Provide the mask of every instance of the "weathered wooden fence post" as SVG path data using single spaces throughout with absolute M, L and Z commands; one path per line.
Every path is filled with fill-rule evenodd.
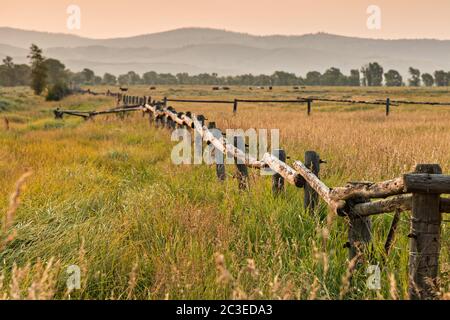
M 307 101 L 307 115 L 310 116 L 312 107 L 312 101 L 313 100 L 309 99 Z
M 390 98 L 387 98 L 386 101 L 386 116 L 389 116 L 390 110 Z
M 216 166 L 216 174 L 219 181 L 224 181 L 226 177 L 225 170 L 225 155 L 223 155 L 220 163 L 217 163 L 217 157 L 216 152 L 221 152 L 214 149 L 213 154 L 212 154 L 215 160 Z M 219 131 L 220 130 L 216 128 L 216 123 L 214 122 L 209 122 L 208 125 L 208 129 L 211 130 L 217 130 Z
M 168 129 L 172 129 L 174 127 L 174 123 L 172 119 L 170 118 L 172 117 L 166 116 L 166 128 Z
M 145 96 L 144 95 L 143 100 L 142 106 L 144 107 L 147 103 L 147 97 Z M 142 112 L 142 116 L 144 119 L 145 115 L 145 109 L 143 109 Z
M 63 119 L 63 115 L 64 115 L 61 111 L 60 113 L 60 109 L 58 107 L 55 111 L 54 109 L 54 113 L 55 119 Z M 8 129 L 9 127 L 9 121 L 8 123 Z
M 187 117 L 192 119 L 192 112 L 188 111 L 184 114 L 187 116 Z M 185 124 L 184 126 L 187 128 L 189 127 Z
M 318 201 L 318 195 L 311 186 L 307 183 L 305 183 L 304 190 L 304 209 L 313 213 L 317 205 Z M 320 166 L 320 156 L 314 151 L 307 151 L 305 154 L 305 166 L 309 169 L 319 178 Z
M 436 298 L 438 269 L 439 265 L 440 237 L 440 233 L 442 218 L 440 211 L 440 194 L 424 193 L 413 193 L 412 198 L 412 207 L 411 228 L 409 236 L 410 240 L 409 267 L 409 299 L 431 299 Z M 420 164 L 416 166 L 415 173 L 442 174 L 442 170 L 440 166 L 436 164 Z
M 372 237 L 372 222 L 370 217 L 363 217 L 350 213 L 349 218 L 348 240 L 349 258 L 350 261 L 359 256 L 361 256 L 366 251 L 368 244 L 370 244 Z M 348 204 L 352 204 L 352 205 L 371 201 L 367 199 L 360 198 L 358 199 L 354 199 L 348 200 Z
M 248 168 L 245 164 L 239 163 L 240 161 L 236 158 L 235 158 L 237 170 L 237 176 L 239 188 L 241 190 L 247 190 L 249 186 Z M 245 141 L 243 136 L 235 136 L 234 139 L 234 146 L 239 149 L 245 153 L 246 153 L 245 146 Z
M 163 116 L 158 113 L 160 112 L 162 107 L 161 106 L 158 102 L 155 106 L 155 110 L 156 109 L 154 120 L 155 118 L 155 126 L 158 128 L 164 127 L 163 118 Z
M 275 196 L 280 194 L 284 189 L 284 178 L 279 174 L 277 173 L 272 176 L 272 191 Z M 280 149 L 275 149 L 272 151 L 272 155 L 278 158 L 281 162 L 286 162 L 286 154 L 284 150 Z
M 205 121 L 207 120 L 205 116 L 203 115 L 200 115 L 196 116 L 197 119 L 200 123 L 202 127 L 205 125 Z
M 233 113 L 235 114 L 237 113 L 238 101 L 237 99 L 234 100 L 233 109 Z
M 166 108 L 167 106 L 167 99 L 168 101 L 167 97 L 164 97 L 163 100 L 163 107 Z

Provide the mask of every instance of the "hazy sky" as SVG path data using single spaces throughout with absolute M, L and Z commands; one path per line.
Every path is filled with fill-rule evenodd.
M 381 38 L 427 38 L 450 39 L 450 0 L 319 0 L 121 0 L 38 0 L 0 0 L 0 26 L 6 26 L 43 31 L 68 33 L 97 38 L 120 37 L 168 30 L 183 27 L 207 27 L 224 29 L 261 35 L 272 34 L 298 34 L 324 32 L 355 36 Z M 72 4 L 77 5 L 81 8 L 81 30 L 71 30 L 67 28 L 67 7 Z M 370 30 L 366 23 L 369 16 L 366 11 L 370 5 L 378 5 L 381 10 L 381 30 Z

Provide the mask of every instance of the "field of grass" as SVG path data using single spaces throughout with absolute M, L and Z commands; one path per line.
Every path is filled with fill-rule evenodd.
M 115 106 L 113 99 L 101 96 L 72 96 L 59 103 L 51 103 L 23 88 L 10 89 L 0 88 L 0 211 L 3 215 L 9 209 L 9 198 L 19 177 L 29 168 L 34 173 L 27 179 L 11 229 L 0 231 L 0 298 L 113 299 L 385 299 L 407 298 L 407 276 L 409 213 L 403 212 L 391 254 L 385 258 L 383 247 L 393 214 L 373 217 L 373 246 L 370 258 L 349 277 L 346 223 L 345 219 L 330 216 L 324 204 L 315 216 L 303 211 L 303 191 L 289 185 L 281 196 L 274 198 L 271 193 L 271 180 L 252 171 L 249 192 L 238 191 L 234 166 L 227 166 L 227 180 L 222 184 L 216 180 L 214 167 L 206 165 L 176 166 L 171 163 L 170 156 L 173 144 L 167 129 L 152 128 L 140 113 L 121 119 L 114 116 L 100 116 L 89 122 L 72 117 L 54 121 L 52 111 L 56 107 L 81 110 L 104 109 Z M 384 106 L 340 105 L 329 103 L 314 103 L 312 116 L 307 117 L 304 105 L 267 105 L 241 104 L 235 116 L 230 105 L 172 104 L 179 111 L 192 111 L 216 122 L 219 128 L 279 128 L 281 133 L 281 147 L 286 150 L 291 162 L 303 158 L 305 150 L 315 150 L 328 162 L 322 166 L 321 177 L 328 186 L 339 186 L 348 181 L 378 181 L 395 177 L 412 170 L 417 163 L 440 163 L 444 173 L 450 173 L 450 107 L 414 106 L 393 107 L 390 117 L 384 117 Z M 313 96 L 371 100 L 384 98 L 424 101 L 450 101 L 449 89 L 373 88 L 308 88 L 303 92 L 296 92 L 289 88 L 276 88 L 272 91 L 233 87 L 230 91 L 212 91 L 210 87 L 158 87 L 156 91 L 148 91 L 146 87 L 131 87 L 129 95 L 147 95 L 159 100 L 163 96 L 201 99 L 220 98 L 265 98 L 286 99 L 301 96 Z M 440 292 L 448 298 L 450 289 L 450 246 L 449 223 L 443 223 L 440 268 Z M 371 290 L 366 287 L 366 266 L 377 263 L 381 268 L 381 290 Z M 81 269 L 81 289 L 70 292 L 66 289 L 67 268 L 75 264 Z M 9 131 L 5 126 L 2 118 L 9 118 Z M 107 87 L 96 87 L 93 91 L 105 91 Z

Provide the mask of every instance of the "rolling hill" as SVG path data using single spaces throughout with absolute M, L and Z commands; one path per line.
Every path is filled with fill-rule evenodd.
M 409 40 L 385 40 L 348 37 L 322 33 L 293 36 L 258 36 L 221 30 L 197 28 L 187 28 L 126 38 L 92 39 L 65 34 L 57 34 L 8 28 L 0 28 L 0 58 L 10 54 L 18 62 L 26 62 L 27 47 L 33 42 L 44 48 L 45 55 L 62 60 L 68 68 L 77 71 L 85 67 L 91 68 L 97 73 L 109 72 L 117 74 L 132 70 L 141 73 L 152 70 L 159 72 L 188 72 L 192 74 L 204 72 L 216 72 L 222 75 L 231 75 L 247 73 L 271 73 L 277 70 L 292 72 L 302 75 L 311 70 L 323 71 L 332 66 L 338 67 L 347 73 L 353 68 L 357 68 L 370 61 L 379 61 L 386 70 L 392 68 L 399 70 L 405 76 L 409 67 L 414 66 L 425 72 L 431 72 L 437 69 L 450 70 L 450 40 L 415 39 Z

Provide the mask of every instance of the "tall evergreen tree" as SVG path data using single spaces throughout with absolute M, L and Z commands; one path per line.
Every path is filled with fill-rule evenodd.
M 47 82 L 47 69 L 45 63 L 45 59 L 43 55 L 42 51 L 39 47 L 34 44 L 32 44 L 30 48 L 30 53 L 28 57 L 31 62 L 31 86 L 34 91 L 35 95 L 40 95 L 44 90 L 46 86 Z

